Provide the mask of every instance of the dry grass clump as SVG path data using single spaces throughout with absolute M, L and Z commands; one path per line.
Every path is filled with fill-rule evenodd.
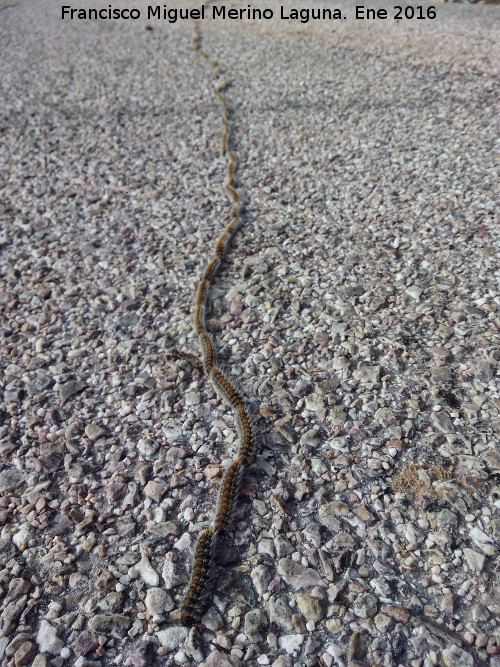
M 434 480 L 445 480 L 453 478 L 453 474 L 449 469 L 439 466 L 411 463 L 394 477 L 391 485 L 393 490 L 416 499 L 421 499 L 425 493 L 433 492 L 432 485 Z

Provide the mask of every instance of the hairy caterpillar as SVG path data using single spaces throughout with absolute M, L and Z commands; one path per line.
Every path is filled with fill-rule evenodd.
M 212 341 L 210 335 L 205 332 L 207 331 L 201 331 L 199 335 L 202 346 L 203 359 L 203 363 L 206 373 L 208 370 L 213 364 L 215 359 L 215 349 Z
M 242 397 L 227 377 L 218 367 L 214 365 L 209 368 L 210 375 L 215 386 L 224 400 L 231 406 L 237 409 L 240 406 L 244 406 Z
M 200 612 L 203 607 L 208 591 L 212 566 L 212 554 L 214 546 L 214 532 L 211 527 L 202 532 L 199 537 L 195 551 L 191 576 L 187 593 L 181 606 L 181 621 L 182 625 L 189 626 L 195 622 L 195 618 Z
M 230 520 L 234 507 L 236 497 L 239 487 L 242 469 L 242 460 L 236 459 L 229 467 L 224 475 L 219 494 L 218 507 L 214 525 L 214 531 L 216 534 L 220 532 L 225 531 Z

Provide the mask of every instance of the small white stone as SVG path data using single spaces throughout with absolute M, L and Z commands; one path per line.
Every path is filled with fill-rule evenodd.
M 12 542 L 17 546 L 20 551 L 24 551 L 25 550 L 32 535 L 31 527 L 29 523 L 23 523 L 20 528 L 12 537 Z
M 44 619 L 40 622 L 40 627 L 38 631 L 36 640 L 38 644 L 41 653 L 50 653 L 56 655 L 60 653 L 64 645 L 63 641 L 57 637 L 56 629 Z
M 471 569 L 477 572 L 481 572 L 484 566 L 485 556 L 473 550 L 468 548 L 464 548 L 464 555 L 466 560 L 468 564 Z
M 483 531 L 476 525 L 471 528 L 469 532 L 469 536 L 476 546 L 480 548 L 486 555 L 490 556 L 494 556 L 496 552 L 495 546 L 491 543 L 493 540 L 491 536 L 487 534 Z
M 423 289 L 415 285 L 412 285 L 406 289 L 406 293 L 418 302 L 423 292 Z
M 291 635 L 287 635 L 283 636 L 278 639 L 279 647 L 284 650 L 289 654 L 296 654 L 300 648 L 304 640 L 304 635 L 298 634 Z
M 160 643 L 160 645 L 170 650 L 176 649 L 187 637 L 189 632 L 188 629 L 180 626 L 173 626 L 157 632 L 156 635 Z
M 129 570 L 129 575 L 132 576 L 132 570 L 136 576 L 140 576 L 144 582 L 150 586 L 157 586 L 159 582 L 159 576 L 152 567 L 147 557 L 143 557 L 138 563 Z
M 175 569 L 175 565 L 172 561 L 166 560 L 164 563 L 162 571 L 162 577 L 165 584 L 165 588 L 170 589 L 174 586 L 177 579 Z

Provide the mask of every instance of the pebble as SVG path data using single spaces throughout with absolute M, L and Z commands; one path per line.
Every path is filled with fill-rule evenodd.
M 453 433 L 455 429 L 454 428 L 453 423 L 450 417 L 447 413 L 443 412 L 433 412 L 431 417 L 434 424 L 444 433 Z
M 255 609 L 250 611 L 245 615 L 244 626 L 244 632 L 245 634 L 251 642 L 257 642 L 263 640 L 265 629 L 267 625 L 267 620 L 264 614 L 259 610 Z
M 151 663 L 152 643 L 147 641 L 141 641 L 130 654 L 124 664 L 127 667 L 148 667 Z
M 321 440 L 321 431 L 318 429 L 310 429 L 300 437 L 300 444 L 315 447 L 320 444 Z
M 380 373 L 380 368 L 377 366 L 363 366 L 355 370 L 354 370 L 352 375 L 354 379 L 359 381 L 363 384 L 364 383 L 374 383 L 378 382 L 379 377 Z
M 326 585 L 322 578 L 314 569 L 305 567 L 288 558 L 282 558 L 278 563 L 278 572 L 286 583 L 296 590 L 303 588 L 308 588 L 319 585 L 319 586 Z
M 469 531 L 469 537 L 474 543 L 478 547 L 488 556 L 492 556 L 495 554 L 496 550 L 492 544 L 493 540 L 491 536 L 487 534 L 476 525 L 472 527 Z
M 388 605 L 386 604 L 381 606 L 381 612 L 400 622 L 407 624 L 411 618 L 411 613 L 401 605 Z
M 149 588 L 147 591 L 145 601 L 146 610 L 153 616 L 161 615 L 174 609 L 174 603 L 169 594 L 161 588 Z
M 85 382 L 73 380 L 65 383 L 60 387 L 60 392 L 61 400 L 64 402 L 71 398 L 82 391 L 88 386 Z
M 163 647 L 170 651 L 175 650 L 181 643 L 185 641 L 188 635 L 188 629 L 178 626 L 173 626 L 156 632 L 156 636 Z
M 286 631 L 289 631 L 293 629 L 292 618 L 292 611 L 284 597 L 271 597 L 268 604 L 269 608 L 269 619 L 270 623 L 282 628 Z
M 383 613 L 379 613 L 374 616 L 374 622 L 376 627 L 379 632 L 384 633 L 391 629 L 394 623 L 390 617 Z
M 176 571 L 175 565 L 172 561 L 166 560 L 163 566 L 162 572 L 162 576 L 166 590 L 172 589 L 175 585 L 178 579 L 178 575 Z
M 341 526 L 336 509 L 336 505 L 331 503 L 327 503 L 327 504 L 319 508 L 318 517 L 321 524 L 326 528 L 333 534 L 339 530 Z
M 251 573 L 252 582 L 259 596 L 263 596 L 266 591 L 271 580 L 271 575 L 269 571 L 269 568 L 264 565 L 259 565 L 253 569 Z
M 29 582 L 22 578 L 15 578 L 10 581 L 8 592 L 8 598 L 13 599 L 25 594 L 29 591 L 30 586 Z
M 167 484 L 163 482 L 149 481 L 144 488 L 144 492 L 147 497 L 150 498 L 156 502 L 159 503 L 162 497 L 165 493 L 167 489 Z
M 415 285 L 412 285 L 406 289 L 406 293 L 410 296 L 416 301 L 420 301 L 420 298 L 423 292 L 423 289 Z
M 57 630 L 51 624 L 44 620 L 42 620 L 38 631 L 36 639 L 39 649 L 42 653 L 59 654 L 65 643 L 57 636 Z
M 500 451 L 492 449 L 483 453 L 482 457 L 488 467 L 492 471 L 500 471 Z
M 469 548 L 463 548 L 465 559 L 471 570 L 479 573 L 483 570 L 485 560 L 485 556 Z
M 35 645 L 31 642 L 25 640 L 16 651 L 14 655 L 14 661 L 15 667 L 22 667 L 26 665 L 29 665 L 36 651 Z
M 304 641 L 304 636 L 301 634 L 293 634 L 291 635 L 286 635 L 279 638 L 278 643 L 280 649 L 284 650 L 287 654 L 292 655 L 296 655 L 298 652 Z
M 377 599 L 374 595 L 368 594 L 363 594 L 355 599 L 351 607 L 353 613 L 357 616 L 364 619 L 368 618 L 374 615 L 377 610 Z
M 25 479 L 25 473 L 21 471 L 14 468 L 8 468 L 0 471 L 0 494 L 2 495 L 17 488 Z
M 202 617 L 202 622 L 205 627 L 214 632 L 221 630 L 224 626 L 224 622 L 222 617 L 220 613 L 215 609 L 209 608 L 206 612 Z
M 8 602 L 1 613 L 2 623 L 1 637 L 9 636 L 14 630 L 18 619 L 25 607 L 27 600 L 27 596 L 25 595 L 14 601 Z
M 272 667 L 292 667 L 291 659 L 287 656 L 279 656 L 272 662 Z
M 241 667 L 243 663 L 239 657 L 234 655 L 228 655 L 221 652 L 217 650 L 211 652 L 205 661 L 201 663 L 200 667 Z
M 88 625 L 90 631 L 93 632 L 103 633 L 112 631 L 120 636 L 123 636 L 129 628 L 131 624 L 130 618 L 124 614 L 115 613 L 113 614 L 97 614 L 92 617 Z
M 370 523 L 374 522 L 375 521 L 375 517 L 365 506 L 361 506 L 353 510 L 354 514 L 355 514 L 365 522 Z
M 99 646 L 99 642 L 97 636 L 90 632 L 85 631 L 78 634 L 75 638 L 72 643 L 72 649 L 76 656 L 80 656 L 85 655 L 93 651 Z
M 319 622 L 324 616 L 324 605 L 322 600 L 306 594 L 299 594 L 296 598 L 297 605 L 307 622 L 308 621 L 312 621 Z
M 107 435 L 107 430 L 103 427 L 97 424 L 92 423 L 85 426 L 85 433 L 90 440 L 94 441 L 98 439 Z
M 47 656 L 40 654 L 39 654 L 33 658 L 32 667 L 48 667 L 49 662 L 48 664 Z
M 457 646 L 455 645 L 443 650 L 442 655 L 442 660 L 445 667 L 474 667 L 474 660 L 473 656 Z
M 129 572 L 129 576 L 133 578 L 139 576 L 149 586 L 157 587 L 159 581 L 159 577 L 155 570 L 153 569 L 149 560 L 147 557 L 143 557 L 138 563 L 130 568 Z

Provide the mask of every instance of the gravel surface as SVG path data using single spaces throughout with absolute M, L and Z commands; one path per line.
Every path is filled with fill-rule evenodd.
M 495 379 L 499 360 L 498 222 L 495 218 L 496 56 L 493 46 L 498 7 L 439 4 L 435 21 L 354 21 L 352 3 L 336 3 L 350 18 L 337 21 L 203 21 L 204 48 L 219 61 L 227 77 L 246 222 L 211 294 L 210 323 L 222 365 L 238 382 L 257 424 L 259 453 L 244 482 L 244 495 L 214 579 L 217 593 L 200 627 L 189 630 L 178 625 L 178 604 L 184 594 L 196 535 L 211 519 L 219 481 L 237 446 L 233 419 L 199 369 L 173 351 L 199 354 L 191 316 L 198 277 L 226 220 L 220 114 L 208 68 L 191 47 L 190 21 L 61 21 L 59 3 L 23 0 L 0 5 L 1 246 L 0 545 L 0 665 L 19 667 L 202 665 L 207 667 L 375 665 L 425 667 L 500 666 L 499 598 L 493 589 L 500 525 L 499 387 Z

